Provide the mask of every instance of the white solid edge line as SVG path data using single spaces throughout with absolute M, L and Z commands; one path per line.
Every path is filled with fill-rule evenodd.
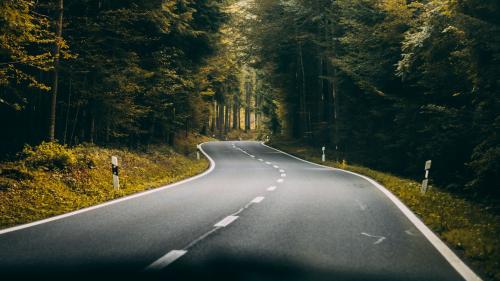
M 238 216 L 231 216 L 233 215 L 225 217 L 223 220 L 222 220 L 214 225 L 214 227 L 225 227 L 232 223 L 233 222 L 237 219 L 238 219 Z
M 41 220 L 13 227 L 0 230 L 0 235 L 24 229 L 39 225 L 69 217 L 115 204 L 133 199 L 154 193 L 162 191 L 198 179 L 207 175 L 214 170 L 216 165 L 213 159 L 203 150 L 202 146 L 208 142 L 206 142 L 199 145 L 200 150 L 210 162 L 210 166 L 208 170 L 207 170 L 201 174 L 183 180 L 178 182 L 154 189 L 138 193 L 128 196 L 113 200 L 100 204 L 85 208 L 75 211 Z
M 478 281 L 482 280 L 479 276 L 472 271 L 445 243 L 424 224 L 411 210 L 386 188 L 374 180 L 366 176 L 357 173 L 336 168 L 334 168 L 311 162 L 269 146 L 262 142 L 261 143 L 262 145 L 274 150 L 282 153 L 300 161 L 321 167 L 344 172 L 360 177 L 366 180 L 376 187 L 392 201 L 400 210 L 415 226 L 428 240 L 448 262 L 466 281 Z
M 145 268 L 145 271 L 158 271 L 166 267 L 187 253 L 187 251 L 183 250 L 173 250 L 168 253 L 159 259 L 152 263 L 152 264 Z

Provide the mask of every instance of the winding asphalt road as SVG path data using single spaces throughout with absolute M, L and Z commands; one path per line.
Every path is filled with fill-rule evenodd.
M 111 277 L 148 277 L 173 280 L 479 280 L 479 278 L 463 263 L 393 196 L 372 181 L 345 171 L 336 170 L 305 162 L 257 142 L 215 142 L 202 145 L 202 151 L 211 158 L 212 166 L 205 174 L 177 185 L 162 188 L 51 220 L 0 231 L 0 274 L 9 274 L 14 279 L 34 274 L 80 277 L 91 275 Z

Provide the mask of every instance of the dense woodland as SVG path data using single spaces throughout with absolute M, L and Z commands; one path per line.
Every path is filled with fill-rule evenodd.
M 172 143 L 175 135 L 193 131 L 223 137 L 233 130 L 254 130 L 276 135 L 284 135 L 318 147 L 326 145 L 329 156 L 415 178 L 422 177 L 424 160 L 434 160 L 432 177 L 436 183 L 453 191 L 500 197 L 500 188 L 497 178 L 500 168 L 500 2 L 496 0 L 245 0 L 0 0 L 0 112 L 2 136 L 0 146 L 2 157 L 11 157 L 26 144 L 36 144 L 48 139 L 73 146 L 85 142 L 133 146 L 158 142 Z
M 272 85 L 283 93 L 284 125 L 287 134 L 304 140 L 319 147 L 325 143 L 337 158 L 416 178 L 423 177 L 424 162 L 431 158 L 434 162 L 431 175 L 439 185 L 458 192 L 467 191 L 500 195 L 498 176 L 500 171 L 500 2 L 496 0 L 424 0 L 418 1 L 396 0 L 306 0 L 285 1 L 257 0 L 252 12 L 256 15 L 252 40 L 259 58 L 255 67 L 267 70 L 266 74 L 272 76 Z
M 172 142 L 174 133 L 194 129 L 206 130 L 208 118 L 206 102 L 222 91 L 227 82 L 214 75 L 216 70 L 208 59 L 216 54 L 219 29 L 227 18 L 219 1 L 204 0 L 200 1 L 138 1 L 82 0 L 48 1 L 2 1 L 0 8 L 1 41 L 0 58 L 1 115 L 3 130 L 2 146 L 10 151 L 18 149 L 25 143 L 36 143 L 48 139 L 71 145 L 87 142 L 102 144 L 115 143 L 134 145 L 156 141 Z

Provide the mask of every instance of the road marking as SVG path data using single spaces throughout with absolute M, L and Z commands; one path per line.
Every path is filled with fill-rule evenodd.
M 276 165 L 272 166 L 277 169 L 280 167 Z
M 347 173 L 360 177 L 368 181 L 388 197 L 427 239 L 458 273 L 467 281 L 481 281 L 482 279 L 478 276 L 445 244 L 441 241 L 439 237 L 430 230 L 412 211 L 393 194 L 383 186 L 372 179 L 363 175 L 340 169 L 330 167 L 311 162 L 297 157 L 272 147 L 266 145 L 265 143 L 261 142 L 262 145 L 271 149 L 279 152 L 297 160 L 316 166 Z
M 417 236 L 413 231 L 409 229 L 410 230 L 406 230 L 405 233 L 410 236 Z
M 255 158 L 255 156 L 254 155 L 250 155 L 250 157 Z
M 261 197 L 257 197 L 250 202 L 255 203 L 257 204 L 261 202 L 265 199 L 264 197 L 260 196 Z
M 281 169 L 280 170 L 279 169 L 280 173 L 285 173 L 285 170 Z
M 360 234 L 362 235 L 373 238 L 378 238 L 378 240 L 372 244 L 376 245 L 381 243 L 387 238 L 383 236 L 379 236 L 373 235 L 372 235 L 364 232 Z
M 232 223 L 233 222 L 237 219 L 238 219 L 238 216 L 234 216 L 230 215 L 232 216 L 228 216 L 219 222 L 214 225 L 214 227 L 225 227 Z
M 283 183 L 284 181 L 285 180 L 281 178 L 276 181 L 279 183 Z
M 203 150 L 202 145 L 207 143 L 203 143 L 198 146 L 200 150 L 210 162 L 210 168 L 201 174 L 192 177 L 175 183 L 154 189 L 148 191 L 140 192 L 136 194 L 124 197 L 104 203 L 90 207 L 75 211 L 64 214 L 41 220 L 17 226 L 1 230 L 0 231 L 0 235 L 24 229 L 43 224 L 59 220 L 94 210 L 109 206 L 133 199 L 162 191 L 196 180 L 205 176 L 211 173 L 215 169 L 216 165 L 214 160 Z
M 362 211 L 365 211 L 367 209 L 367 205 L 364 204 L 360 201 L 356 199 L 357 200 L 355 200 L 358 205 Z
M 271 186 L 266 190 L 271 191 L 275 191 L 277 187 L 275 186 Z
M 271 165 L 271 162 L 264 162 L 268 165 Z
M 284 173 L 280 175 L 282 176 L 280 177 L 286 177 L 286 174 Z
M 220 228 L 214 227 L 216 228 L 213 228 L 209 231 L 199 237 L 191 242 L 190 244 L 186 246 L 183 250 L 188 250 L 212 234 L 218 230 Z
M 158 271 L 166 267 L 187 253 L 187 251 L 183 250 L 172 250 L 164 256 L 154 262 L 145 269 L 147 271 Z
M 259 159 L 257 160 L 263 162 L 265 160 L 261 159 Z

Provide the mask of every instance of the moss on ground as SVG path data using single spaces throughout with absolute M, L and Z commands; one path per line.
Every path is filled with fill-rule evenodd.
M 355 172 L 372 178 L 387 188 L 412 210 L 416 214 L 460 256 L 486 280 L 500 280 L 500 216 L 490 211 L 488 207 L 451 194 L 433 185 L 429 192 L 425 195 L 420 192 L 421 183 L 357 165 L 352 165 L 343 160 L 341 163 L 332 161 L 321 163 L 321 151 L 315 148 L 305 146 L 297 142 L 284 140 L 274 140 L 270 145 L 307 160 L 325 165 Z
M 203 158 L 199 162 L 196 158 L 196 144 L 209 140 L 201 136 L 190 135 L 178 139 L 174 148 L 164 145 L 156 145 L 140 150 L 117 149 L 103 148 L 91 145 L 84 145 L 73 148 L 43 144 L 38 147 L 25 149 L 21 159 L 15 162 L 0 163 L 0 229 L 57 215 L 87 207 L 131 194 L 165 185 L 199 174 L 208 168 L 209 162 Z M 112 182 L 110 158 L 114 155 L 118 156 L 120 164 L 120 190 L 114 190 Z

